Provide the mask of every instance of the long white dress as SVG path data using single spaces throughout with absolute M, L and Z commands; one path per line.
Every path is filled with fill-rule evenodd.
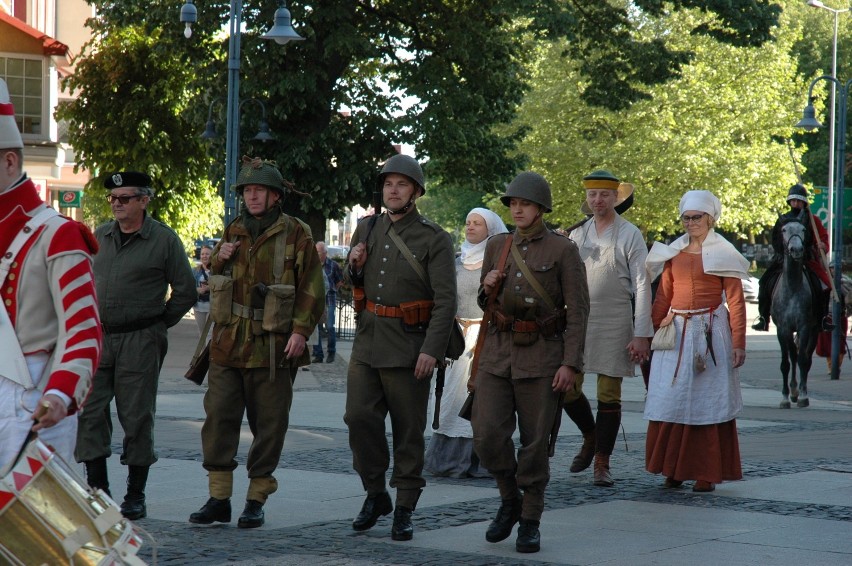
M 479 331 L 482 312 L 476 301 L 480 280 L 481 269 L 469 270 L 462 267 L 461 260 L 456 261 L 458 311 L 457 316 L 466 328 L 465 334 L 465 352 L 447 368 L 439 416 L 439 428 L 433 431 L 426 453 L 424 468 L 435 476 L 464 477 L 487 477 L 487 472 L 479 466 L 479 461 L 473 449 L 473 435 L 470 422 L 457 416 L 467 396 L 467 386 L 472 358 Z M 430 405 L 434 407 L 434 388 Z

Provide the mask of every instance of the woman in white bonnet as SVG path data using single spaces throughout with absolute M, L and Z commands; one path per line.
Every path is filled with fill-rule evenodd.
M 721 214 L 721 202 L 710 191 L 687 191 L 680 201 L 679 212 L 686 233 L 670 245 L 655 243 L 648 256 L 646 266 L 652 279 L 662 273 L 652 312 L 654 329 L 673 323 L 675 340 L 673 349 L 657 349 L 653 357 L 644 417 L 649 421 L 646 445 L 646 469 L 652 473 L 662 473 L 666 478 L 664 487 L 677 489 L 686 480 L 695 480 L 693 492 L 711 492 L 719 482 L 742 479 L 742 473 L 735 418 L 742 408 L 738 369 L 745 361 L 746 314 L 741 279 L 748 277 L 748 262 L 736 249 L 713 229 Z
M 483 310 L 476 303 L 480 280 L 480 275 L 487 239 L 493 235 L 506 232 L 507 228 L 498 215 L 484 208 L 474 208 L 467 215 L 465 229 L 465 240 L 461 246 L 461 253 L 456 262 L 458 312 L 457 317 L 465 332 L 465 353 L 447 369 L 439 417 L 439 428 L 433 432 L 425 457 L 425 469 L 437 476 L 464 477 L 483 477 L 489 474 L 479 466 L 479 460 L 473 449 L 473 436 L 470 422 L 457 416 L 467 396 L 467 386 L 473 350 L 477 340 Z

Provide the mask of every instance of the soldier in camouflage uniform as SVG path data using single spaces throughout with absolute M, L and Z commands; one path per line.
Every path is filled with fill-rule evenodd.
M 280 208 L 288 188 L 274 163 L 245 158 L 235 187 L 245 203 L 240 215 L 228 226 L 212 255 L 211 296 L 211 316 L 214 321 L 210 350 L 209 387 L 204 400 L 206 418 L 202 429 L 203 465 L 208 472 L 210 500 L 188 520 L 193 523 L 229 522 L 231 518 L 230 500 L 242 419 L 245 412 L 253 437 L 246 464 L 250 481 L 245 508 L 238 521 L 238 528 L 254 528 L 264 524 L 263 506 L 269 495 L 277 491 L 277 482 L 272 474 L 279 462 L 288 425 L 293 393 L 292 386 L 298 367 L 309 364 L 309 354 L 305 345 L 323 312 L 325 295 L 321 266 L 310 230 L 303 222 L 287 215 Z
M 365 219 L 356 229 L 345 275 L 353 284 L 356 310 L 360 310 L 348 375 L 345 421 L 348 426 L 354 466 L 368 495 L 352 527 L 359 532 L 373 527 L 378 518 L 394 510 L 392 540 L 410 540 L 414 534 L 411 516 L 425 484 L 422 474 L 425 444 L 424 439 L 431 376 L 438 362 L 443 362 L 456 310 L 456 288 L 453 245 L 449 235 L 442 228 L 418 214 L 414 201 L 425 192 L 425 181 L 419 164 L 411 157 L 397 154 L 385 163 L 379 178 L 387 213 Z M 385 420 L 389 412 L 393 428 L 394 466 L 389 485 L 397 489 L 395 511 L 385 484 L 390 458 L 385 431 Z M 406 249 L 412 257 L 407 260 Z

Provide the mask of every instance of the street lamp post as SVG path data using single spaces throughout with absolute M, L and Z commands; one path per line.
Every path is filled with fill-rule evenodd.
M 835 147 L 835 124 L 834 115 L 836 95 L 836 84 L 832 81 L 830 98 L 829 131 L 828 192 L 828 203 L 827 228 L 830 238 L 834 237 L 835 220 L 833 211 L 835 195 L 834 191 Z M 838 30 L 838 15 L 846 12 L 850 9 L 834 9 L 824 5 L 820 0 L 809 0 L 807 4 L 812 7 L 826 10 L 832 13 L 834 17 L 834 23 L 831 76 L 836 79 L 837 75 L 837 52 Z M 843 228 L 840 224 L 837 230 L 842 232 Z
M 837 112 L 832 112 L 836 117 L 837 134 L 835 164 L 835 219 L 837 227 L 834 234 L 833 248 L 834 252 L 834 285 L 838 295 L 833 303 L 832 316 L 835 326 L 832 336 L 831 369 L 831 380 L 839 380 L 841 349 L 841 341 L 846 339 L 843 332 L 842 307 L 839 296 L 842 280 L 843 240 L 844 186 L 848 94 L 852 85 L 852 79 L 843 84 L 835 77 L 824 75 L 813 80 L 809 86 L 808 103 L 803 112 L 803 118 L 795 126 L 811 131 L 822 126 L 815 116 L 813 88 L 821 80 L 829 81 L 833 87 L 839 88 L 839 95 Z
M 235 184 L 238 171 L 239 137 L 239 113 L 240 61 L 242 10 L 242 1 L 233 0 L 230 2 L 229 33 L 228 79 L 226 131 L 226 152 L 224 198 L 225 202 L 224 221 L 226 226 L 235 218 L 237 209 L 236 196 L 230 188 Z M 283 0 L 275 13 L 273 26 L 261 38 L 270 39 L 282 45 L 290 41 L 304 40 L 292 27 L 290 13 Z M 192 1 L 188 0 L 181 9 L 180 22 L 185 24 L 184 35 L 188 38 L 192 36 L 191 25 L 197 21 L 197 10 Z

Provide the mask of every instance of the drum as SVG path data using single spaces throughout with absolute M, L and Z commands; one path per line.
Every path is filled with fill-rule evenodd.
M 26 566 L 47 564 L 100 565 L 145 565 L 136 555 L 143 541 L 132 524 L 122 517 L 118 506 L 103 491 L 90 489 L 82 480 L 51 448 L 36 437 L 28 443 L 10 471 L 0 479 L 0 563 Z

